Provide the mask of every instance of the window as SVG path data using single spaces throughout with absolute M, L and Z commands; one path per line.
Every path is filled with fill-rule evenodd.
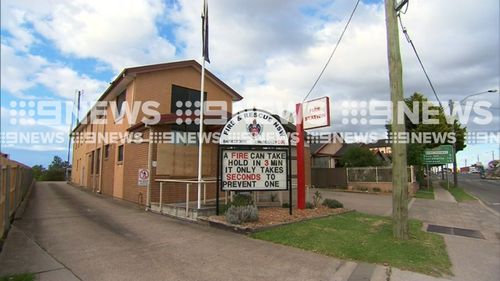
M 96 169 L 96 174 L 99 174 L 100 172 L 100 157 L 101 159 L 100 155 L 101 149 L 97 149 L 96 152 L 96 157 L 95 155 L 96 161 L 96 166 L 95 171 Z
M 123 149 L 124 149 L 123 145 L 119 145 L 121 146 L 118 146 L 118 150 L 117 161 L 121 162 L 122 160 L 123 162 L 123 151 L 124 153 Z
M 109 156 L 109 151 L 110 145 L 108 144 L 109 145 L 105 145 L 104 150 L 104 157 L 106 160 Z
M 126 99 L 126 90 L 122 91 L 117 97 L 116 102 L 117 106 L 117 110 L 118 116 L 121 116 L 123 112 L 122 107 L 122 106 Z
M 171 112 L 177 114 L 178 112 L 182 113 L 179 115 L 187 115 L 187 117 L 191 117 L 188 122 L 187 120 L 181 124 L 175 124 L 171 125 L 171 130 L 176 133 L 175 136 L 175 143 L 182 144 L 196 144 L 198 140 L 196 135 L 196 142 L 191 142 L 192 138 L 189 137 L 189 133 L 194 133 L 199 131 L 199 125 L 196 125 L 194 121 L 195 118 L 199 118 L 199 116 L 195 116 L 195 110 L 199 112 L 200 106 L 200 91 L 183 87 L 172 85 Z M 204 96 L 204 100 L 207 100 L 207 93 L 205 92 Z
M 94 174 L 94 151 L 92 151 L 89 156 L 90 158 L 91 163 L 90 164 L 90 174 Z

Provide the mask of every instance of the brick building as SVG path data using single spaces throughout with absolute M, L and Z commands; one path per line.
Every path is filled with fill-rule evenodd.
M 173 143 L 159 143 L 151 140 L 165 133 L 177 133 L 181 136 L 198 131 L 198 126 L 193 123 L 179 125 L 176 121 L 180 118 L 194 120 L 196 108 L 195 104 L 200 101 L 200 86 L 201 66 L 194 60 L 167 63 L 129 68 L 124 69 L 105 91 L 96 104 L 76 127 L 73 132 L 76 137 L 73 147 L 72 173 L 71 180 L 74 184 L 88 188 L 96 192 L 144 205 L 148 202 L 159 202 L 160 193 L 158 179 L 195 179 L 197 175 L 198 144 L 188 143 L 184 137 L 176 138 Z M 206 70 L 205 89 L 205 100 L 221 102 L 226 105 L 218 109 L 227 117 L 231 116 L 233 102 L 241 100 L 241 96 L 210 72 Z M 215 178 L 217 169 L 217 144 L 203 142 L 203 178 Z M 145 111 L 139 109 L 136 118 L 128 119 L 128 111 L 137 102 L 143 103 L 149 101 L 158 102 L 159 121 L 149 126 L 146 121 L 154 118 Z M 163 190 L 162 203 L 184 202 L 186 196 L 186 185 L 181 183 L 171 183 Z M 146 169 L 151 173 L 146 185 L 138 180 L 139 169 Z M 204 125 L 204 132 L 218 132 L 223 127 L 219 124 Z M 215 198 L 215 184 L 211 184 L 206 191 L 206 198 Z M 197 200 L 197 189 L 192 187 L 189 194 L 190 200 Z M 92 134 L 103 137 L 88 141 Z M 129 141 L 132 134 L 140 138 Z M 308 172 L 306 182 L 310 182 Z M 103 105 L 99 102 L 108 102 Z M 182 108 L 182 113 L 177 112 Z

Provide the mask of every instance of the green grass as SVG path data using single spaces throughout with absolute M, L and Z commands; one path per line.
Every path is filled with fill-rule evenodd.
M 463 189 L 459 187 L 455 187 L 457 188 L 450 188 L 449 192 L 451 193 L 457 202 L 462 202 L 466 201 L 477 200 L 469 194 Z
M 414 195 L 415 198 L 428 199 L 434 199 L 434 192 L 432 186 L 430 189 L 422 188 L 419 189 Z
M 410 220 L 410 239 L 406 241 L 400 241 L 392 238 L 392 224 L 390 218 L 384 217 L 367 215 L 355 212 L 296 223 L 266 230 L 252 234 L 251 237 L 303 249 L 322 254 L 339 258 L 381 264 L 386 263 L 397 268 L 419 272 L 435 276 L 451 275 L 451 265 L 443 238 L 438 235 L 425 232 L 421 230 L 422 225 L 421 221 Z
M 440 182 L 441 187 L 450 192 L 457 202 L 462 202 L 467 201 L 476 200 L 475 198 L 466 192 L 463 188 L 457 187 L 451 187 L 451 185 L 449 191 L 447 188 L 447 183 L 445 182 Z
M 24 274 L 19 274 L 6 276 L 0 277 L 0 281 L 32 281 L 35 279 L 35 275 L 31 273 L 22 273 Z

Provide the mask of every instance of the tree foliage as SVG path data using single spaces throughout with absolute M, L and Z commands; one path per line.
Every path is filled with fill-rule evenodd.
M 71 167 L 67 161 L 63 161 L 60 156 L 54 156 L 53 160 L 46 170 L 42 165 L 36 165 L 32 167 L 35 179 L 38 181 L 61 181 L 65 180 L 66 169 Z
M 455 144 L 456 152 L 463 150 L 466 147 L 464 139 L 466 132 L 466 127 L 464 127 L 456 120 L 450 123 L 451 117 L 446 115 L 442 107 L 433 105 L 429 106 L 429 111 L 434 111 L 438 114 L 428 117 L 430 118 L 438 120 L 437 124 L 425 124 L 425 119 L 423 114 L 425 105 L 429 105 L 429 100 L 423 95 L 419 93 L 415 93 L 404 100 L 406 106 L 413 112 L 419 111 L 417 120 L 412 120 L 407 116 L 405 114 L 405 124 L 406 132 L 413 133 L 455 133 Z M 453 144 L 453 140 L 449 138 L 445 138 L 442 142 L 434 141 L 430 143 L 424 143 L 412 142 L 407 145 L 407 161 L 409 165 L 422 165 L 423 161 L 422 156 L 425 149 L 439 146 L 445 144 Z M 390 135 L 391 130 L 391 126 L 389 123 L 386 128 Z
M 342 162 L 344 167 L 363 167 L 376 166 L 381 165 L 379 161 L 372 151 L 365 147 L 352 147 L 347 150 L 343 157 Z

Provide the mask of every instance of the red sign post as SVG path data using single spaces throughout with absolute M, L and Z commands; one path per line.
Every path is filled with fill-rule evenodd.
M 297 153 L 297 207 L 299 209 L 305 209 L 305 178 L 304 155 L 304 133 L 303 124 L 302 103 L 297 103 L 296 106 L 296 121 L 297 143 L 296 147 Z
M 305 209 L 305 178 L 304 155 L 305 129 L 317 128 L 330 126 L 330 113 L 329 98 L 326 97 L 321 98 L 296 104 L 296 123 L 297 143 L 296 147 L 297 153 L 297 209 Z

